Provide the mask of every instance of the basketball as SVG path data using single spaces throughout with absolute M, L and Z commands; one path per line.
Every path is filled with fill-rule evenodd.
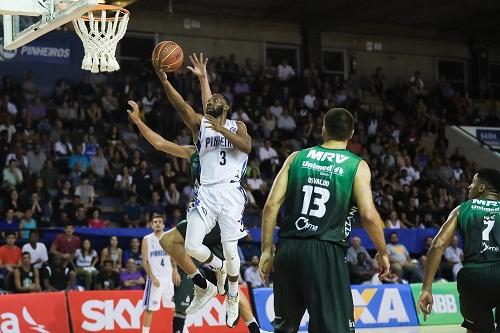
M 152 58 L 153 64 L 159 64 L 161 68 L 167 72 L 174 72 L 182 66 L 183 60 L 183 51 L 179 45 L 174 42 L 170 41 L 162 41 L 156 45 L 153 51 Z

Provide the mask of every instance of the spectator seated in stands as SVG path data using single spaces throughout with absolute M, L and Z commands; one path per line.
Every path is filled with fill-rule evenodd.
M 257 256 L 252 256 L 250 261 L 251 265 L 251 266 L 246 269 L 244 273 L 244 279 L 247 284 L 253 288 L 259 288 L 264 287 L 264 284 L 260 276 L 259 269 L 259 257 Z
M 72 265 L 67 265 L 65 260 L 63 256 L 55 254 L 52 254 L 48 265 L 44 266 L 41 273 L 43 289 L 46 291 L 63 291 L 68 289 L 74 286 L 76 281 L 76 272 L 73 270 Z
M 139 238 L 135 237 L 131 239 L 130 243 L 130 247 L 123 252 L 123 262 L 127 263 L 129 259 L 133 259 L 140 270 L 141 268 L 142 270 L 142 255 L 140 247 L 140 243 Z
M 259 257 L 260 255 L 260 247 L 255 243 L 251 234 L 247 234 L 242 240 L 240 243 L 240 247 L 245 259 L 244 261 L 249 263 L 251 258 L 255 256 Z
M 394 232 L 390 234 L 390 244 L 387 245 L 387 248 L 392 269 L 393 269 L 400 279 L 406 278 L 409 280 L 411 277 L 414 269 L 410 255 L 405 245 L 399 243 L 398 237 L 397 233 Z
M 91 217 L 88 221 L 88 227 L 96 229 L 100 229 L 104 228 L 108 225 L 109 221 L 102 218 L 101 217 L 101 211 L 99 208 L 95 207 L 91 209 Z
M 18 219 L 17 218 L 14 213 L 14 209 L 12 208 L 8 208 L 6 212 L 5 217 L 0 220 L 0 230 L 3 235 L 5 235 L 5 232 L 11 232 L 18 233 L 20 228 L 20 224 Z
M 64 227 L 64 232 L 57 235 L 52 244 L 50 249 L 50 253 L 62 258 L 63 266 L 66 267 L 74 258 L 76 251 L 80 246 L 81 242 L 79 237 L 74 234 L 74 230 L 73 225 L 69 224 Z
M 348 248 L 346 256 L 347 258 L 347 262 L 352 265 L 356 265 L 357 263 L 358 254 L 362 252 L 365 253 L 365 260 L 367 261 L 375 267 L 376 267 L 376 263 L 371 257 L 366 248 L 361 245 L 361 238 L 356 236 L 354 236 L 351 240 L 351 247 Z
M 40 270 L 44 264 L 48 263 L 48 256 L 47 249 L 44 243 L 38 241 L 39 239 L 39 235 L 38 231 L 31 231 L 29 238 L 29 242 L 23 245 L 22 250 L 23 254 L 24 252 L 30 253 L 31 263 L 34 267 Z
M 463 267 L 462 263 L 464 254 L 462 249 L 458 247 L 459 243 L 459 240 L 457 236 L 454 236 L 452 241 L 450 245 L 445 249 L 444 254 L 445 262 L 443 263 L 444 269 L 452 272 L 452 276 L 454 281 L 456 281 L 458 273 Z
M 135 193 L 129 195 L 128 201 L 125 205 L 123 209 L 124 215 L 124 220 L 127 227 L 131 228 L 135 228 L 139 227 L 142 222 L 142 210 L 141 206 L 137 201 L 137 197 Z
M 4 282 L 4 289 L 11 290 L 13 289 L 13 279 L 12 281 L 14 270 L 21 266 L 21 249 L 15 245 L 16 241 L 16 234 L 11 232 L 6 234 L 6 239 L 5 237 L 6 244 L 0 247 L 0 282 Z
M 3 171 L 3 178 L 2 187 L 5 189 L 9 190 L 14 189 L 23 182 L 24 179 L 21 170 L 17 167 L 15 159 L 11 159 L 8 163 L 8 167 L 4 168 Z
M 80 248 L 76 250 L 74 263 L 76 270 L 77 278 L 82 278 L 85 285 L 85 289 L 90 290 L 93 280 L 98 273 L 96 267 L 95 267 L 98 261 L 98 254 L 92 247 L 90 239 L 84 239 Z
M 41 291 L 40 279 L 39 270 L 31 264 L 31 256 L 29 252 L 22 252 L 21 266 L 14 271 L 15 293 L 26 293 L 37 292 Z
M 113 265 L 113 270 L 118 273 L 122 271 L 122 259 L 123 253 L 122 249 L 118 247 L 118 238 L 115 236 L 111 236 L 108 246 L 102 249 L 100 259 L 100 264 L 102 268 L 106 261 L 111 261 Z
M 75 149 L 75 151 L 70 157 L 68 161 L 68 166 L 70 170 L 74 170 L 77 165 L 79 165 L 81 173 L 86 173 L 88 170 L 90 166 L 90 160 L 88 156 L 83 154 L 83 146 L 82 144 L 78 144 Z
M 152 194 L 151 199 L 146 206 L 144 210 L 146 222 L 151 220 L 151 216 L 155 213 L 162 215 L 164 220 L 166 220 L 166 213 L 165 208 L 161 202 L 160 201 L 160 196 L 158 192 L 159 191 L 153 191 Z
M 113 263 L 110 259 L 103 262 L 102 269 L 97 276 L 95 280 L 95 290 L 116 290 L 120 289 L 120 279 L 119 275 L 113 268 Z
M 351 284 L 379 284 L 378 277 L 373 262 L 365 252 L 361 251 L 357 253 L 356 264 L 350 264 L 349 267 L 351 279 Z
M 24 241 L 28 240 L 31 232 L 37 229 L 37 222 L 33 217 L 33 212 L 31 208 L 27 208 L 25 211 L 23 218 L 21 220 L 19 225 L 21 238 Z
M 138 270 L 135 260 L 131 257 L 126 263 L 126 270 L 120 273 L 120 278 L 122 289 L 127 290 L 142 290 L 145 283 L 145 279 Z

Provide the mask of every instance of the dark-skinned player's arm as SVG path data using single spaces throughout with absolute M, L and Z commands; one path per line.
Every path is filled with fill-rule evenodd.
M 192 107 L 187 103 L 171 84 L 168 80 L 167 75 L 163 69 L 159 68 L 154 62 L 153 64 L 154 69 L 161 82 L 168 99 L 173 106 L 179 113 L 185 125 L 189 127 L 193 133 L 193 135 L 197 136 L 202 117 L 201 115 L 196 113 Z
M 379 279 L 381 280 L 388 276 L 390 270 L 390 266 L 383 229 L 384 229 L 384 223 L 382 221 L 373 201 L 371 186 L 371 173 L 368 164 L 362 160 L 359 165 L 354 180 L 353 189 L 353 193 L 359 212 L 362 224 L 364 228 L 373 242 L 377 251 L 376 259 L 380 270 L 379 275 Z
M 274 258 L 273 248 L 273 236 L 276 225 L 278 212 L 285 199 L 288 182 L 288 173 L 290 165 L 297 154 L 297 152 L 293 152 L 286 160 L 283 166 L 279 172 L 274 182 L 263 210 L 263 212 L 261 246 L 261 255 L 259 265 L 260 273 L 263 280 L 267 283 L 269 275 L 272 270 Z
M 191 155 L 197 150 L 194 146 L 182 146 L 174 143 L 165 139 L 158 134 L 152 130 L 140 119 L 139 114 L 139 108 L 136 102 L 130 101 L 127 103 L 131 106 L 132 110 L 127 110 L 129 117 L 136 126 L 137 126 L 141 133 L 146 139 L 154 148 L 158 150 L 177 157 L 190 159 Z
M 246 126 L 242 121 L 237 121 L 237 129 L 236 133 L 233 132 L 226 128 L 221 124 L 219 120 L 210 115 L 205 115 L 205 121 L 207 125 L 207 128 L 211 128 L 217 132 L 221 134 L 232 143 L 235 148 L 247 154 L 251 152 L 252 147 L 252 143 L 251 138 L 247 132 Z
M 206 67 L 208 60 L 208 58 L 204 58 L 203 53 L 200 53 L 199 57 L 194 53 L 188 56 L 193 66 L 187 66 L 188 71 L 189 70 L 199 79 L 200 83 L 202 98 L 203 110 L 205 114 L 206 111 L 206 106 L 208 101 L 212 95 L 211 88 L 210 88 L 207 74 Z
M 458 225 L 459 205 L 450 214 L 447 220 L 443 225 L 434 239 L 427 255 L 427 262 L 421 294 L 419 300 L 418 305 L 424 316 L 425 321 L 427 316 L 431 313 L 433 304 L 432 289 L 432 284 L 440 264 L 445 249 L 451 242 L 457 230 Z

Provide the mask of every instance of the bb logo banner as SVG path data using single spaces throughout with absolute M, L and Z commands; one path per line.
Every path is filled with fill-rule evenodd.
M 74 333 L 105 332 L 127 332 L 138 331 L 141 327 L 141 321 L 143 310 L 143 291 L 87 291 L 81 292 L 71 291 L 68 295 Z M 235 329 L 228 328 L 225 323 L 226 304 L 222 296 L 211 300 L 197 313 L 186 318 L 186 328 L 185 333 L 219 332 L 224 333 L 228 332 L 242 333 L 247 331 L 245 323 L 241 321 Z M 170 308 L 160 307 L 160 311 L 154 312 L 151 333 L 171 333 L 174 310 Z
M 418 314 L 420 325 L 452 324 L 461 324 L 463 321 L 460 311 L 459 295 L 458 294 L 456 282 L 447 282 L 443 283 L 433 283 L 433 298 L 434 302 L 431 315 L 427 317 L 426 321 L 423 320 L 423 314 Z M 418 301 L 422 287 L 422 283 L 411 284 L 415 304 L 418 304 Z
M 35 293 L 27 294 L 5 295 L 0 296 L 0 333 L 21 333 L 28 332 L 51 333 L 65 333 L 69 332 L 69 325 L 66 306 L 66 300 L 64 292 L 56 292 L 52 293 Z
M 370 286 L 362 285 L 355 285 L 351 286 L 354 308 L 354 315 L 356 323 L 356 328 L 389 327 L 392 326 L 414 326 L 418 324 L 410 288 L 408 285 L 391 284 L 391 285 Z

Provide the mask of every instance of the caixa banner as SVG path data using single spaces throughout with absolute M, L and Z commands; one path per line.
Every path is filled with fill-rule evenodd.
M 23 333 L 28 332 L 51 333 L 69 333 L 69 325 L 66 306 L 66 298 L 64 292 L 55 292 L 51 293 L 34 293 L 26 294 L 4 295 L 0 296 L 0 333 Z
M 408 285 L 392 285 L 385 285 L 375 286 L 357 285 L 351 286 L 351 292 L 353 297 L 355 322 L 356 328 L 369 328 L 399 326 L 417 326 L 418 322 L 416 314 L 411 291 Z M 274 298 L 271 288 L 262 288 L 260 289 L 254 289 L 253 293 L 259 321 L 263 329 L 272 331 L 272 327 L 271 322 L 274 318 Z M 307 331 L 307 325 L 309 318 L 307 311 L 301 322 L 300 331 Z
M 143 291 L 70 291 L 68 296 L 73 329 L 73 333 L 106 332 L 122 333 L 137 332 L 141 329 L 141 319 L 143 311 Z M 240 333 L 247 332 L 245 323 L 240 320 L 236 328 L 231 329 L 226 326 L 225 321 L 226 305 L 223 297 L 217 297 L 210 301 L 194 315 L 187 316 L 185 324 L 187 329 L 183 333 Z M 160 307 L 159 311 L 155 312 L 150 333 L 172 333 L 172 321 L 174 312 L 172 308 Z

